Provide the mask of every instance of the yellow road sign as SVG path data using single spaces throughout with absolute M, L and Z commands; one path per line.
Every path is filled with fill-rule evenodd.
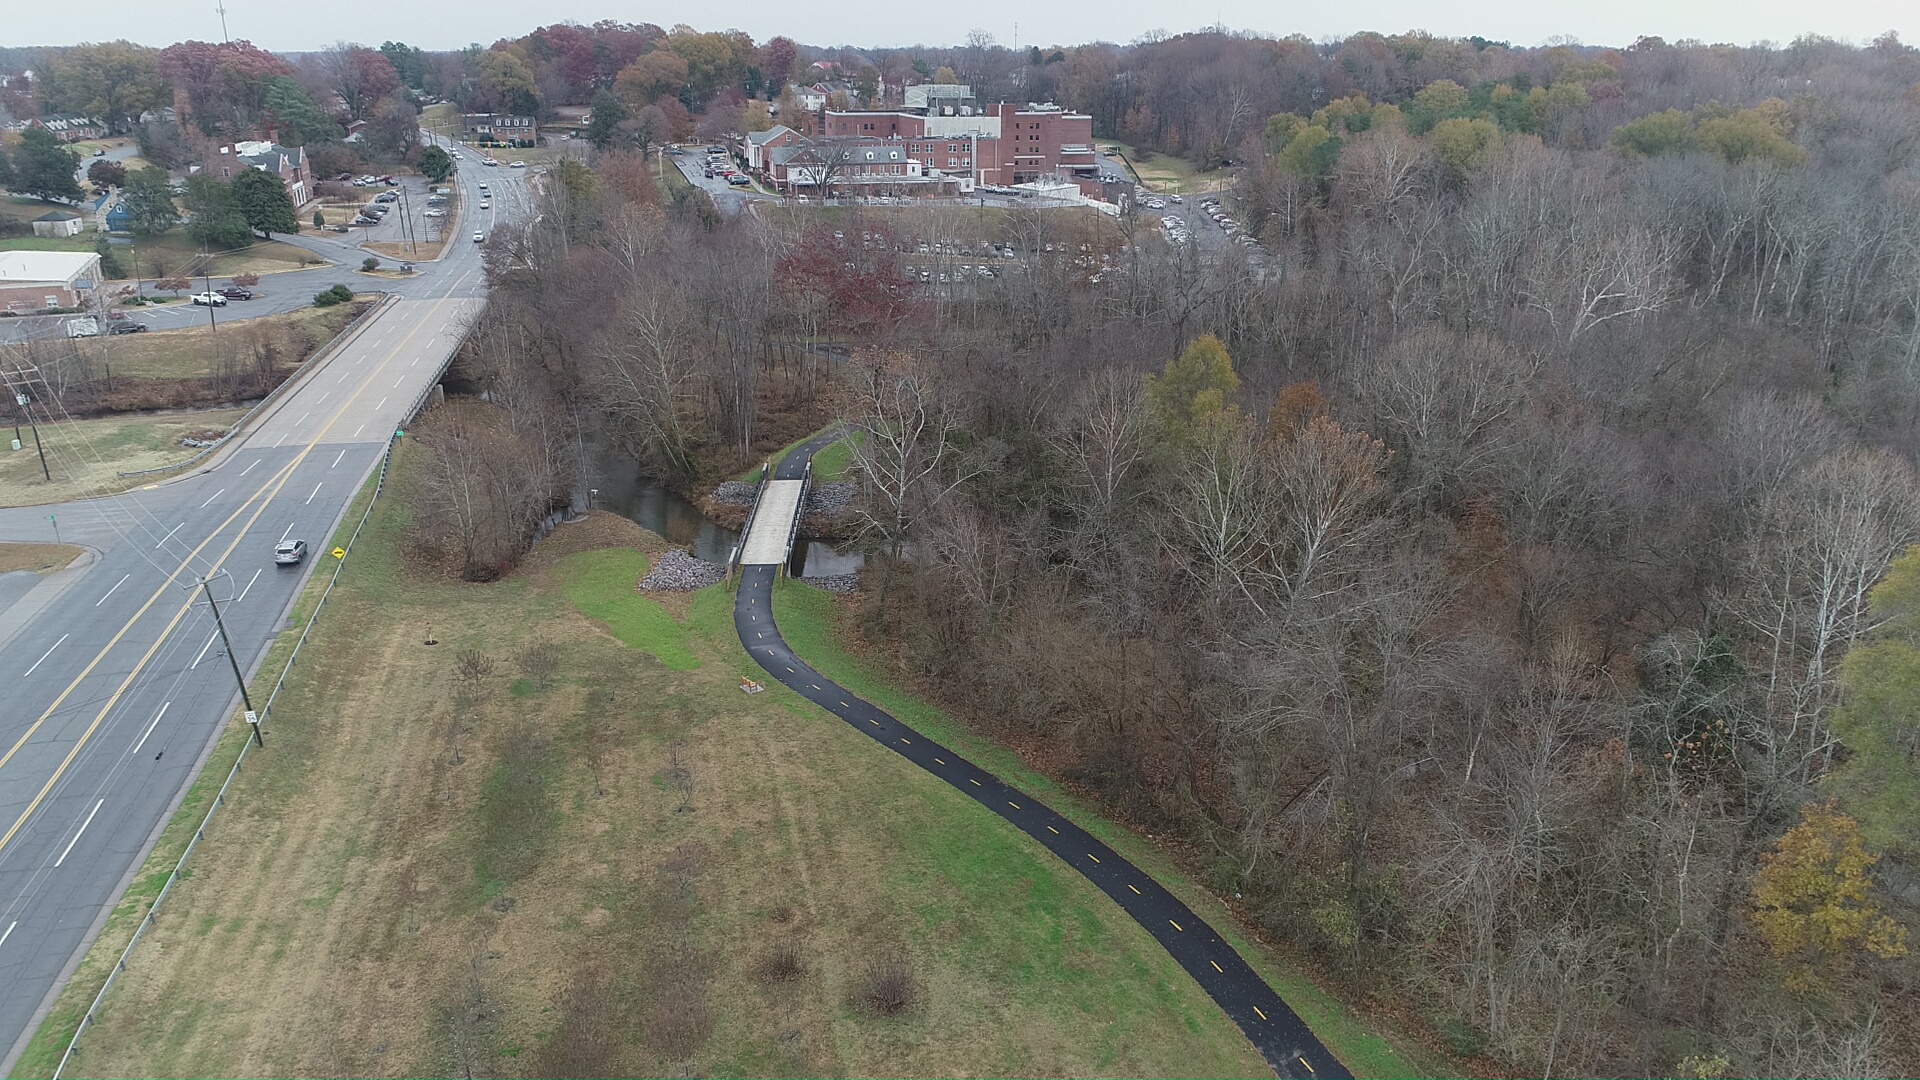
M 337 547 L 332 550 L 331 554 L 337 559 L 343 559 L 346 554 L 345 549 Z

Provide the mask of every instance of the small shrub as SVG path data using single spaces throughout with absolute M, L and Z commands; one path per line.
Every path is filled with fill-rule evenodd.
M 316 209 L 312 216 L 312 224 L 315 229 L 321 229 L 325 228 L 326 224 L 325 216 L 321 210 Z
M 353 301 L 354 296 L 353 291 L 343 284 L 337 284 L 315 295 L 313 303 L 317 307 L 329 307 Z
M 379 263 L 377 258 L 369 257 L 364 259 L 360 269 L 364 272 L 372 272 L 378 269 Z
M 559 648 L 554 642 L 542 640 L 528 644 L 521 649 L 516 658 L 521 673 L 531 681 L 537 689 L 544 690 L 551 689 L 560 666 Z
M 910 1010 L 917 1000 L 917 983 L 905 959 L 897 954 L 884 954 L 870 958 L 858 981 L 854 1003 L 877 1016 L 895 1016 Z
M 760 978 L 766 982 L 780 984 L 795 982 L 804 978 L 807 974 L 805 965 L 798 948 L 790 942 L 782 942 L 775 945 L 758 963 L 757 972 Z

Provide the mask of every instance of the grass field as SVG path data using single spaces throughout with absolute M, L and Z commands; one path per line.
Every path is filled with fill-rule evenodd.
M 180 445 L 178 440 L 190 431 L 226 431 L 246 410 L 228 409 L 109 417 L 41 426 L 40 437 L 45 447 L 51 482 L 44 477 L 31 432 L 22 428 L 23 450 L 0 457 L 0 506 L 34 505 L 119 492 L 140 484 L 154 482 L 155 477 L 120 479 L 117 472 L 156 468 L 182 461 L 201 451 Z
M 246 248 L 202 258 L 200 246 L 180 229 L 156 237 L 139 239 L 130 245 L 115 245 L 115 250 L 129 274 L 143 279 L 150 291 L 154 279 L 166 272 L 193 272 L 193 291 L 198 291 L 203 283 L 199 279 L 203 267 L 212 278 L 223 279 L 242 273 L 268 274 L 323 264 L 324 260 L 300 247 L 276 241 L 259 241 Z M 85 232 L 72 237 L 58 238 L 27 236 L 0 238 L 0 250 L 95 251 L 96 233 Z M 46 204 L 34 203 L 39 213 L 46 211 Z M 0 199 L 0 208 L 9 200 Z
M 978 736 L 923 699 L 897 689 L 874 668 L 848 651 L 841 625 L 842 603 L 829 593 L 782 578 L 776 585 L 774 608 L 782 632 L 791 647 L 821 673 L 1006 780 L 1028 791 L 1126 856 L 1208 920 L 1283 997 L 1357 1077 L 1407 1077 L 1445 1075 L 1446 1065 L 1435 1060 L 1418 1042 L 1385 1036 L 1264 947 L 1250 942 L 1237 931 L 1233 916 L 1218 898 L 1196 885 L 1158 849 L 1118 826 L 1029 766 L 1014 752 Z M 1179 1075 L 1207 1075 L 1203 1070 L 1189 1069 Z
M 1090 885 L 1017 832 L 777 685 L 750 697 L 738 685 L 756 670 L 737 645 L 723 588 L 658 600 L 631 592 L 660 540 L 608 514 L 559 529 L 507 580 L 482 586 L 422 577 L 399 554 L 406 512 L 395 499 L 381 504 L 267 728 L 267 751 L 250 759 L 220 818 L 94 1026 L 76 1067 L 86 1075 L 1053 1075 L 1269 1075 L 1249 1045 L 1160 948 Z M 203 778 L 193 818 L 175 824 L 18 1071 L 43 1077 L 209 797 Z M 877 975 L 908 988 L 909 1005 L 888 1016 L 868 991 Z
M 1153 154 L 1144 162 L 1136 155 L 1140 152 L 1127 144 L 1109 140 L 1099 140 L 1100 144 L 1117 146 L 1124 153 L 1141 183 L 1155 192 L 1183 194 L 1216 189 L 1230 185 L 1233 178 L 1230 172 L 1217 170 L 1202 172 L 1190 161 L 1183 158 L 1162 154 Z
M 45 574 L 63 569 L 82 554 L 82 549 L 71 545 L 46 543 L 0 543 L 0 574 L 24 571 Z
M 282 328 L 302 332 L 317 350 L 346 327 L 354 312 L 354 305 L 344 304 L 326 308 L 308 307 L 249 320 L 215 329 L 201 324 L 182 329 L 113 336 L 103 335 L 76 341 L 77 346 L 105 359 L 116 377 L 175 379 L 202 377 L 212 374 L 215 346 L 239 348 L 243 344 L 237 334 Z M 227 335 L 227 343 L 219 343 L 221 334 Z M 236 301 L 228 310 L 245 302 Z

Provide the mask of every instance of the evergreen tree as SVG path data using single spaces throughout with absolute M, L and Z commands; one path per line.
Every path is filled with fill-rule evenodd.
M 42 127 L 30 126 L 24 132 L 13 159 L 14 179 L 10 186 L 16 192 L 49 201 L 63 201 L 78 203 L 83 197 L 76 175 L 80 162 L 78 154 L 62 145 L 54 134 Z
M 130 230 L 137 236 L 154 236 L 165 232 L 178 222 L 179 213 L 172 196 L 166 172 L 158 167 L 145 167 L 129 173 L 121 201 L 130 215 Z
M 299 230 L 296 208 L 284 183 L 278 175 L 257 169 L 245 169 L 231 183 L 232 200 L 250 228 L 269 238 L 274 232 L 293 233 Z
M 229 250 L 247 247 L 254 241 L 247 219 L 235 203 L 230 184 L 202 172 L 188 179 L 185 200 L 190 217 L 188 228 L 189 236 L 213 250 Z
M 628 110 L 613 93 L 603 89 L 595 94 L 591 106 L 592 118 L 587 128 L 586 137 L 596 149 L 605 150 L 612 145 L 618 125 L 629 117 Z
M 444 182 L 454 169 L 451 157 L 440 146 L 430 146 L 421 153 L 417 163 L 418 169 L 427 179 L 436 184 Z

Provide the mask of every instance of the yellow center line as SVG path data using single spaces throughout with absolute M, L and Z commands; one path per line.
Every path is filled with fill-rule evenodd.
M 1177 931 L 1184 932 L 1184 928 L 1179 924 L 1169 918 L 1169 922 Z
M 1263 1021 L 1267 1021 L 1269 1018 L 1258 1006 L 1254 1006 L 1253 1008 L 1257 1016 Z
M 1086 856 L 1097 864 L 1101 863 L 1097 856 L 1093 855 L 1092 853 L 1088 853 Z
M 206 539 L 193 549 L 140 609 L 124 625 L 5 755 L 0 757 L 0 768 L 4 767 L 41 725 L 48 719 L 168 589 L 190 561 L 215 540 L 217 536 L 245 512 L 248 505 L 260 500 L 250 519 L 243 525 L 223 552 L 211 564 L 216 571 L 238 547 L 292 475 L 372 383 L 375 372 L 371 369 L 359 388 L 346 399 L 314 440 L 214 529 Z M 189 597 L 124 679 L 13 825 L 0 838 L 0 852 L 5 850 L 71 765 L 191 607 L 194 601 Z M 410 343 L 424 326 L 423 321 L 386 355 L 390 358 Z

